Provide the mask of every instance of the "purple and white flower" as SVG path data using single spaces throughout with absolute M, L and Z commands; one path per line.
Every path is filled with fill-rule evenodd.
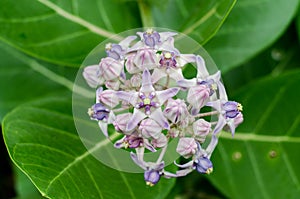
M 116 93 L 119 99 L 127 102 L 131 104 L 134 108 L 133 114 L 127 125 L 127 130 L 129 131 L 136 127 L 140 121 L 146 118 L 150 118 L 156 121 L 161 127 L 165 129 L 170 129 L 169 124 L 163 113 L 161 109 L 161 105 L 167 100 L 172 97 L 176 95 L 180 88 L 170 88 L 165 90 L 159 91 L 155 91 L 151 81 L 151 75 L 148 69 L 145 69 L 142 76 L 142 85 L 139 92 L 133 91 L 129 92 L 125 91 L 119 91 Z
M 108 43 L 104 49 L 107 56 L 102 58 L 99 64 L 84 67 L 83 75 L 88 85 L 96 90 L 96 103 L 88 109 L 89 118 L 98 122 L 99 127 L 105 136 L 113 140 L 114 134 L 110 137 L 107 129 L 112 129 L 117 134 L 122 134 L 122 138 L 114 142 L 115 148 L 124 148 L 129 151 L 133 162 L 144 170 L 144 179 L 147 185 L 154 186 L 162 177 L 169 178 L 182 177 L 194 171 L 205 174 L 213 172 L 213 164 L 210 158 L 218 143 L 218 137 L 222 130 L 230 130 L 233 136 L 237 126 L 243 122 L 242 106 L 237 102 L 228 100 L 227 94 L 221 79 L 221 71 L 210 74 L 203 58 L 199 55 L 181 53 L 175 46 L 176 32 L 159 32 L 153 29 L 149 29 L 144 32 L 137 32 L 137 36 L 129 36 L 118 43 Z M 174 139 L 178 139 L 176 153 L 185 158 L 183 164 L 174 163 L 179 169 L 174 174 L 165 170 L 168 154 L 167 150 L 175 150 L 174 147 L 169 147 Z M 183 69 L 190 65 L 196 65 L 197 69 L 196 78 L 186 79 L 183 74 Z M 148 156 L 145 150 L 158 154 L 157 161 L 148 161 Z

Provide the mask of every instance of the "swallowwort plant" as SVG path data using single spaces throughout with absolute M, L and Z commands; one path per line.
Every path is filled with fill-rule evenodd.
M 183 54 L 175 46 L 175 32 L 158 32 L 153 29 L 149 29 L 144 32 L 138 32 L 134 35 L 126 37 L 120 43 L 107 43 L 104 50 L 107 56 L 102 58 L 99 64 L 84 67 L 83 76 L 89 86 L 96 89 L 96 101 L 88 110 L 88 114 L 91 119 L 97 121 L 102 132 L 109 139 L 108 125 L 112 125 L 115 131 L 122 135 L 122 138 L 114 142 L 114 148 L 124 148 L 130 151 L 130 155 L 135 164 L 144 169 L 144 177 L 146 184 L 152 186 L 159 182 L 161 177 L 170 178 L 184 176 L 195 170 L 200 173 L 208 174 L 213 171 L 213 164 L 210 159 L 213 152 L 218 142 L 218 136 L 222 130 L 229 130 L 233 136 L 236 128 L 243 120 L 242 105 L 234 101 L 229 101 L 221 77 L 220 70 L 210 75 L 207 69 L 205 61 L 200 54 Z M 170 172 L 165 169 L 164 155 L 168 145 L 174 139 L 178 139 L 176 151 L 186 161 L 173 163 L 179 168 L 176 172 Z M 144 160 L 144 154 L 148 152 L 154 152 L 158 150 L 162 151 L 156 161 L 152 162 Z M 196 66 L 196 76 L 190 79 L 184 77 L 183 68 Z

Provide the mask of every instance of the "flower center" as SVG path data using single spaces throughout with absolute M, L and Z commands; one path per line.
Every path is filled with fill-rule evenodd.
M 208 174 L 212 173 L 213 172 L 213 168 L 211 167 L 207 169 L 205 173 Z
M 155 97 L 155 92 L 151 92 L 147 97 L 144 93 L 140 93 L 139 98 L 140 96 L 141 102 L 139 102 L 136 106 L 136 108 L 140 109 L 144 108 L 145 110 L 145 114 L 149 115 L 151 112 L 151 107 L 157 108 L 159 105 L 158 103 L 153 101 L 153 100 Z
M 105 50 L 111 50 L 112 46 L 112 44 L 111 43 L 107 43 L 105 46 Z
M 146 32 L 149 36 L 150 35 L 153 33 L 153 29 L 149 28 L 151 29 L 147 29 Z
M 174 53 L 167 52 L 163 52 L 163 56 L 162 54 L 160 61 L 159 62 L 162 67 L 166 67 L 166 70 L 169 70 L 170 68 L 171 67 L 176 68 L 176 64 L 177 64 L 174 54 Z
M 172 56 L 172 54 L 168 52 L 164 54 L 164 56 L 166 59 L 170 59 Z
M 237 110 L 241 112 L 242 110 L 243 112 L 243 107 L 239 102 L 237 105 Z
M 144 105 L 150 105 L 151 104 L 151 100 L 149 98 L 145 98 L 143 101 Z

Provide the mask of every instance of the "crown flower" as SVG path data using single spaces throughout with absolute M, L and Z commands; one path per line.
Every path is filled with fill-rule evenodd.
M 213 164 L 211 157 L 218 143 L 218 138 L 223 131 L 229 131 L 234 135 L 236 127 L 243 122 L 242 105 L 235 101 L 229 101 L 225 88 L 221 80 L 221 71 L 210 72 L 202 55 L 183 53 L 175 47 L 177 32 L 159 32 L 153 29 L 149 29 L 144 32 L 138 32 L 134 35 L 127 37 L 118 43 L 108 43 L 105 47 L 106 57 L 101 57 L 100 63 L 84 67 L 83 76 L 90 87 L 96 89 L 96 101 L 88 110 L 88 114 L 91 120 L 97 121 L 101 132 L 110 140 L 112 136 L 110 130 L 114 128 L 113 132 L 120 136 L 112 140 L 115 148 L 124 148 L 130 152 L 130 156 L 133 162 L 144 170 L 144 179 L 147 185 L 153 186 L 159 182 L 161 178 L 172 178 L 185 176 L 195 170 L 202 174 L 210 174 L 213 170 Z M 172 140 L 176 140 L 176 154 L 185 158 L 173 162 L 179 169 L 175 172 L 170 172 L 165 169 L 167 165 L 165 155 Z M 185 68 L 194 66 L 197 71 L 194 77 L 187 79 L 184 72 Z M 148 161 L 145 153 L 157 152 L 157 161 Z

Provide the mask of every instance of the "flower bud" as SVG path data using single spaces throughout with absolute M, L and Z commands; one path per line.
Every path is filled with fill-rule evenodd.
M 236 128 L 240 123 L 242 123 L 244 119 L 243 120 L 243 115 L 240 111 L 239 113 L 234 119 L 234 124 Z
M 185 138 L 180 138 L 176 150 L 180 155 L 186 158 L 188 158 L 192 156 L 192 155 L 196 153 L 197 148 L 197 144 L 194 139 L 195 138 L 189 138 L 183 137 Z
M 207 136 L 211 129 L 211 124 L 203 119 L 200 119 L 196 121 L 193 124 L 193 128 L 194 134 L 195 136 L 199 136 L 203 137 Z
M 225 117 L 228 118 L 235 118 L 240 112 L 241 110 L 242 112 L 242 108 L 241 104 L 238 103 L 234 101 L 227 101 L 227 102 L 223 104 L 223 109 L 225 112 Z
M 154 146 L 152 147 L 159 148 L 164 147 L 168 142 L 168 140 L 166 136 L 162 133 L 160 133 L 159 137 L 157 139 L 153 139 L 151 142 L 151 144 Z
M 107 55 L 107 56 L 112 58 L 118 60 L 122 58 L 123 50 L 121 46 L 121 45 L 118 44 L 114 44 L 108 43 L 105 48 Z
M 103 83 L 103 81 L 101 81 L 100 74 L 100 69 L 99 65 L 90 65 L 92 66 L 88 66 L 84 68 L 83 75 L 85 79 L 90 87 L 95 88 Z
M 201 157 L 196 160 L 195 159 L 194 166 L 195 166 L 197 171 L 200 173 L 210 174 L 213 170 L 213 166 L 211 161 L 206 157 Z
M 116 116 L 115 121 L 114 119 L 113 124 L 116 130 L 119 131 L 125 132 L 127 124 L 130 119 L 132 114 L 130 113 L 123 113 L 125 114 L 120 114 Z
M 146 68 L 150 69 L 156 66 L 157 62 L 157 57 L 154 51 L 150 49 L 146 48 L 139 50 L 134 58 L 134 64 L 142 70 L 144 70 Z
M 140 87 L 141 85 L 142 79 L 142 75 L 140 74 L 134 74 L 131 78 L 130 80 L 132 88 L 133 87 Z
M 139 130 L 140 130 L 142 135 L 146 138 L 150 138 L 151 137 L 155 139 L 159 138 L 162 130 L 162 128 L 157 122 L 152 119 L 148 118 L 143 120 L 142 121 L 139 126 Z
M 119 90 L 120 85 L 120 81 L 119 80 L 115 81 L 109 80 L 111 81 L 105 81 L 105 86 L 109 89 L 115 90 Z
M 210 94 L 210 88 L 205 85 L 196 85 L 198 86 L 191 87 L 188 92 L 187 98 L 187 102 L 188 102 L 197 109 L 199 109 L 204 106 L 209 98 Z
M 119 100 L 115 94 L 115 91 L 111 90 L 107 90 L 100 92 L 98 95 L 99 100 L 104 104 L 112 108 L 118 105 L 119 104 Z
M 178 99 L 174 100 L 171 97 L 168 101 L 167 105 L 164 111 L 164 115 L 170 120 L 174 123 L 176 123 L 183 120 L 188 116 L 188 112 L 187 107 L 183 100 Z
M 160 179 L 160 175 L 159 171 L 153 169 L 151 170 L 146 170 L 144 174 L 144 178 L 146 182 L 146 184 L 150 186 L 155 186 L 153 185 L 157 184 Z
M 119 77 L 123 69 L 123 64 L 120 62 L 110 57 L 105 57 L 107 58 L 102 58 L 100 64 L 100 71 L 102 75 L 102 77 L 106 80 L 111 80 L 116 78 Z
M 126 58 L 125 67 L 127 71 L 131 74 L 134 74 L 139 72 L 142 71 L 135 63 L 134 61 L 135 59 L 136 53 L 133 53 L 129 54 Z
M 128 143 L 128 147 L 131 148 L 137 148 L 143 145 L 143 138 L 136 136 L 133 134 L 129 135 L 127 135 L 125 139 L 125 143 Z
M 117 148 L 122 148 L 122 147 L 126 148 L 130 147 L 128 148 L 137 148 L 143 146 L 143 138 L 142 138 L 138 136 L 134 133 L 133 133 L 129 135 L 125 135 L 122 139 L 115 142 L 114 146 Z
M 148 29 L 147 31 L 143 33 L 143 35 L 144 43 L 148 46 L 152 47 L 152 48 L 160 42 L 160 36 L 158 32 L 151 30 L 153 29 Z
M 98 121 L 101 120 L 106 121 L 108 118 L 110 110 L 106 108 L 103 104 L 99 103 L 94 104 L 90 109 L 89 107 L 88 113 L 91 118 L 91 119 L 98 120 Z

